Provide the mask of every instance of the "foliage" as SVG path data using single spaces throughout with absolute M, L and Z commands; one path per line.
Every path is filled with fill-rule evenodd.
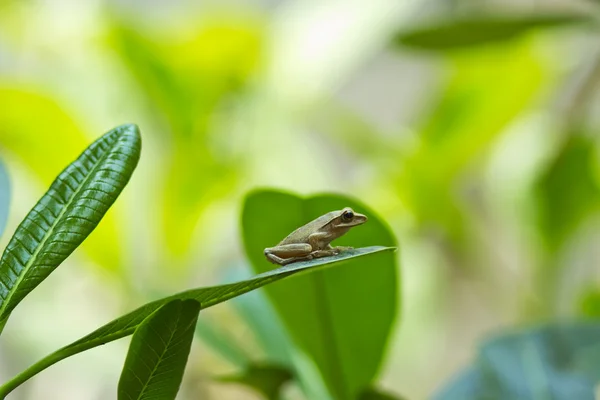
M 505 398 L 531 399 L 546 398 L 558 400 L 575 398 L 585 400 L 595 398 L 595 387 L 600 377 L 597 366 L 600 361 L 600 349 L 598 341 L 600 326 L 596 321 L 587 323 L 553 324 L 502 335 L 483 344 L 479 352 L 475 365 L 464 372 L 453 382 L 436 396 L 436 400 L 500 399 Z
M 393 323 L 398 314 L 397 304 L 398 280 L 394 253 L 382 253 L 369 258 L 368 268 L 358 260 L 350 263 L 343 269 L 328 269 L 275 286 L 267 288 L 267 293 L 285 326 L 299 348 L 303 350 L 318 367 L 334 398 L 355 398 L 360 390 L 371 384 L 380 367 Z M 369 222 L 358 229 L 353 229 L 335 243 L 341 245 L 371 246 L 377 244 L 395 247 L 395 240 L 386 225 L 377 218 L 376 214 L 355 200 L 343 196 L 318 195 L 305 199 L 294 195 L 272 190 L 254 191 L 247 196 L 242 214 L 242 228 L 246 251 L 256 272 L 264 272 L 267 268 L 262 255 L 251 250 L 273 246 L 305 221 L 309 221 L 332 210 L 350 207 L 369 216 Z
M 0 262 L 4 288 L 0 310 L 3 327 L 15 306 L 49 275 L 92 231 L 126 185 L 137 164 L 141 148 L 140 133 L 135 125 L 124 125 L 107 133 L 95 142 L 61 173 L 46 193 L 21 224 L 8 245 Z M 390 251 L 393 247 L 369 246 L 344 252 L 335 256 L 296 263 L 263 273 L 247 280 L 209 288 L 192 289 L 145 305 L 117 319 L 75 342 L 51 354 L 0 387 L 0 396 L 4 397 L 25 381 L 46 368 L 65 358 L 129 335 L 134 334 L 119 386 L 119 399 L 137 399 L 152 398 L 159 392 L 162 399 L 174 399 L 179 389 L 200 309 L 206 308 L 286 277 L 355 258 Z
M 5 228 L 7 221 L 10 202 L 10 184 L 7 171 L 3 163 L 0 160 L 0 236 L 1 236 Z
M 122 119 L 135 120 L 144 130 L 144 151 L 135 177 L 119 200 L 103 216 L 90 211 L 94 224 L 76 220 L 51 192 L 44 198 L 74 225 L 77 240 L 45 247 L 42 232 L 19 229 L 1 263 L 0 281 L 18 284 L 9 302 L 2 302 L 4 324 L 15 309 L 4 331 L 0 370 L 17 375 L 22 360 L 42 358 L 51 337 L 79 337 L 81 323 L 59 323 L 58 309 L 85 307 L 83 299 L 101 309 L 135 310 L 41 360 L 0 388 L 4 394 L 45 368 L 73 354 L 130 334 L 139 339 L 144 327 L 172 300 L 201 300 L 201 310 L 231 298 L 225 305 L 201 314 L 194 335 L 208 351 L 192 358 L 179 397 L 221 397 L 226 383 L 263 397 L 287 397 L 288 391 L 308 399 L 367 398 L 430 398 L 433 392 L 453 398 L 560 397 L 567 391 L 586 399 L 597 380 L 587 367 L 600 365 L 587 330 L 600 314 L 600 286 L 597 272 L 600 174 L 597 103 L 600 62 L 595 39 L 600 6 L 597 1 L 564 2 L 559 8 L 549 0 L 532 4 L 469 1 L 375 2 L 368 7 L 350 2 L 284 2 L 273 8 L 265 2 L 220 3 L 166 2 L 57 2 L 4 1 L 0 9 L 0 157 L 10 173 L 8 190 L 0 167 L 0 227 L 13 231 L 37 196 L 92 138 L 87 134 Z M 402 244 L 402 253 L 382 249 L 334 264 L 297 265 L 254 277 L 271 267 L 260 252 L 312 217 L 348 203 L 368 213 L 370 222 L 339 239 L 339 244 L 396 246 L 395 235 Z M 474 363 L 449 385 L 443 383 L 493 328 L 498 338 L 484 343 Z M 63 270 L 44 285 L 36 286 L 82 241 L 70 258 L 77 270 Z M 93 372 L 82 368 L 60 387 L 65 393 L 80 385 L 81 374 L 98 374 L 95 363 Z M 90 392 L 103 390 L 103 379 L 85 380 Z M 119 353 L 108 348 L 100 354 L 112 363 Z M 103 313 L 89 312 L 94 325 L 102 325 Z M 55 367 L 44 374 L 52 380 L 63 378 Z M 74 301 L 70 291 L 86 290 L 82 301 Z M 19 241 L 36 254 L 17 253 Z M 540 329 L 512 330 L 544 321 Z M 48 318 L 56 334 L 44 335 Z M 207 286 L 168 296 L 190 286 Z M 239 294 L 266 283 L 265 289 Z M 580 364 L 582 347 L 589 356 Z
M 402 45 L 419 49 L 440 51 L 441 50 L 467 48 L 473 46 L 478 46 L 503 42 L 517 38 L 533 30 L 553 28 L 582 24 L 588 24 L 593 21 L 588 15 L 581 13 L 568 14 L 564 13 L 509 14 L 505 13 L 489 14 L 481 13 L 462 15 L 455 18 L 445 19 L 409 30 L 401 33 L 396 37 L 396 41 Z
M 174 399 L 181 383 L 192 343 L 194 331 L 200 309 L 200 303 L 194 300 L 173 300 L 161 307 L 155 312 L 146 318 L 135 330 L 119 383 L 118 392 L 118 398 L 126 400 L 135 399 Z

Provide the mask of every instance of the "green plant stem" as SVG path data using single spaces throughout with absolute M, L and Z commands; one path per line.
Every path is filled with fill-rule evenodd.
M 68 346 L 58 350 L 42 359 L 17 375 L 7 382 L 0 386 L 0 400 L 4 400 L 6 396 L 19 386 L 40 372 L 60 361 L 76 354 L 90 349 L 119 339 L 131 335 L 135 330 L 136 327 L 120 331 L 114 334 L 105 336 L 100 339 L 86 342 L 76 346 Z

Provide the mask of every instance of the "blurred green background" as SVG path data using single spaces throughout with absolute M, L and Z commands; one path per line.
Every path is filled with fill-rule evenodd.
M 318 192 L 336 192 L 357 198 L 390 225 L 402 248 L 396 255 L 402 268 L 397 323 L 380 374 L 380 387 L 413 399 L 428 398 L 474 358 L 478 344 L 493 332 L 561 318 L 594 318 L 600 316 L 600 152 L 598 142 L 599 117 L 600 38 L 594 17 L 600 16 L 600 3 L 592 0 L 479 1 L 459 0 L 395 1 L 300 0 L 156 1 L 127 0 L 3 0 L 0 4 L 0 156 L 11 178 L 11 209 L 1 246 L 56 175 L 94 139 L 120 123 L 138 123 L 144 139 L 141 162 L 126 190 L 85 244 L 26 300 L 11 319 L 0 346 L 0 378 L 7 379 L 46 354 L 155 296 L 250 274 L 241 236 L 240 215 L 245 194 L 255 187 L 272 187 L 306 195 Z M 242 386 L 215 381 L 210 377 L 235 373 L 244 359 L 262 360 L 265 350 L 260 344 L 264 299 L 258 295 L 204 311 L 183 384 L 180 399 L 258 399 L 257 394 Z M 78 356 L 50 368 L 14 393 L 11 399 L 113 399 L 128 342 L 120 341 Z M 289 399 L 304 398 L 293 384 L 285 390 Z M 261 334 L 285 340 L 275 326 Z M 232 342 L 244 342 L 244 354 L 240 354 Z

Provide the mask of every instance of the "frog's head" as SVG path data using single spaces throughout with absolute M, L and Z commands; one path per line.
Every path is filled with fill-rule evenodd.
M 357 213 L 349 207 L 347 207 L 337 212 L 339 213 L 333 221 L 333 225 L 337 228 L 349 228 L 360 225 L 366 222 L 368 219 L 364 214 Z

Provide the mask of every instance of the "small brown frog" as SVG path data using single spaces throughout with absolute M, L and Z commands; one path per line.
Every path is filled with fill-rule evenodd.
M 333 211 L 319 217 L 294 231 L 280 242 L 277 246 L 264 249 L 264 254 L 269 261 L 276 264 L 284 265 L 299 261 L 304 261 L 338 254 L 342 251 L 352 249 L 352 247 L 331 247 L 330 243 L 348 232 L 351 228 L 365 223 L 368 219 L 365 215 L 354 212 L 351 208 L 347 207 L 342 210 Z

